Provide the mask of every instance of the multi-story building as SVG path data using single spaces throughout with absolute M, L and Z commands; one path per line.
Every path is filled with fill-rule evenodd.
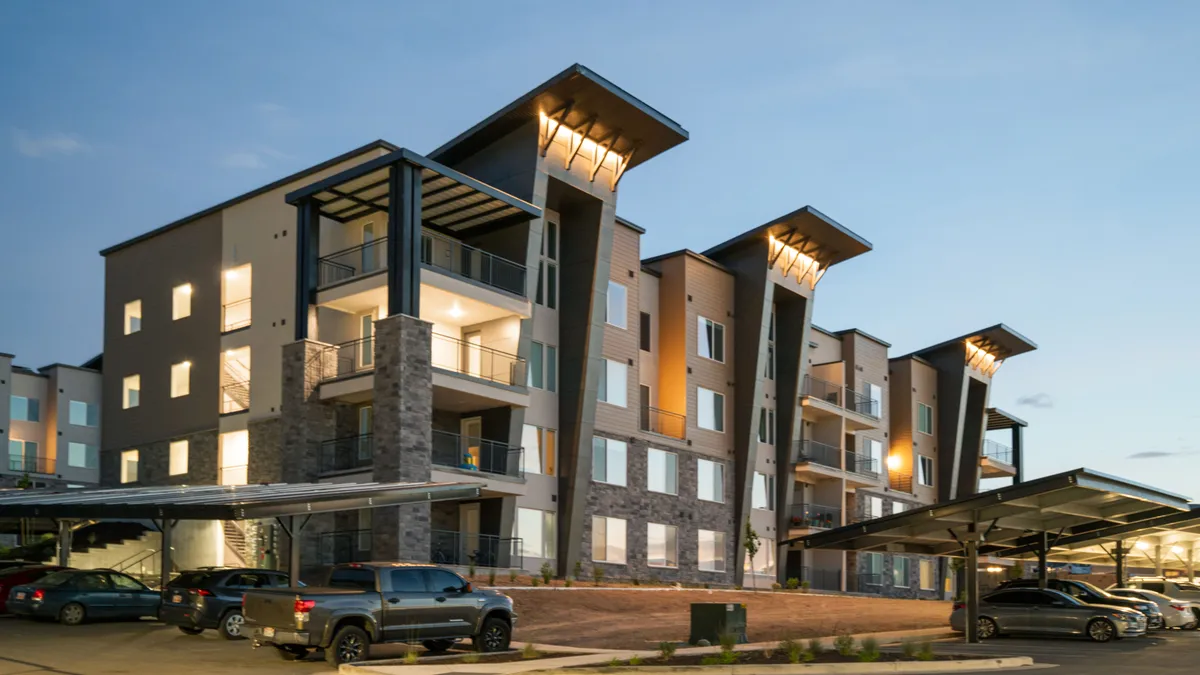
M 95 359 L 80 367 L 56 363 L 36 370 L 14 365 L 12 355 L 0 354 L 0 441 L 7 449 L 7 456 L 0 466 L 0 488 L 19 486 L 32 487 L 93 486 L 99 483 L 99 465 L 101 386 L 100 360 Z
M 481 499 L 315 516 L 305 534 L 308 562 L 374 558 L 536 569 L 547 563 L 559 572 L 722 584 L 766 584 L 800 574 L 834 588 L 856 588 L 841 553 L 793 551 L 778 544 L 805 531 L 875 515 L 942 497 L 900 482 L 891 410 L 898 402 L 887 344 L 861 331 L 826 332 L 811 325 L 816 287 L 830 268 L 871 250 L 868 241 L 807 206 L 700 253 L 684 250 L 643 260 L 640 227 L 616 215 L 618 187 L 626 172 L 689 138 L 683 127 L 586 68 L 574 65 L 426 156 L 379 141 L 106 250 L 105 395 L 122 404 L 106 407 L 101 479 L 111 485 L 335 481 L 478 482 Z M 965 482 L 975 427 L 962 422 L 978 401 L 973 388 L 953 426 L 939 427 L 944 462 Z M 989 333 L 905 357 L 948 366 L 951 351 Z M 226 526 L 214 529 L 227 544 L 244 536 Z M 761 546 L 749 561 L 744 546 L 752 530 Z

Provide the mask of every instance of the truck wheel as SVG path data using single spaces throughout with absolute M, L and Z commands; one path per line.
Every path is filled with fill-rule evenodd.
M 422 646 L 428 651 L 434 653 L 440 653 L 445 652 L 452 648 L 455 643 L 455 641 L 451 639 L 444 639 L 440 640 L 427 640 L 422 642 Z
M 302 660 L 307 656 L 308 650 L 303 647 L 295 645 L 275 645 L 276 652 L 283 661 L 297 661 Z
M 369 637 L 364 630 L 355 626 L 345 626 L 338 630 L 325 653 L 326 660 L 330 665 L 337 666 L 341 664 L 367 660 L 369 653 Z
M 508 650 L 511 638 L 511 629 L 508 623 L 499 618 L 492 617 L 485 620 L 480 633 L 472 638 L 475 651 L 482 652 L 496 652 Z

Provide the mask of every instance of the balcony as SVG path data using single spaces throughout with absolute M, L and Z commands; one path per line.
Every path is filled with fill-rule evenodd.
M 23 473 L 46 475 L 54 475 L 56 472 L 56 459 L 44 456 L 22 455 L 9 455 L 8 471 Z
M 432 336 L 432 365 L 437 368 L 503 385 L 514 386 L 524 386 L 526 382 L 526 361 L 516 355 L 486 347 L 480 344 L 437 333 Z
M 988 439 L 984 439 L 982 448 L 981 465 L 981 478 L 999 478 L 1012 477 L 1016 475 L 1016 470 L 1013 464 L 1013 452 L 1010 447 Z
M 243 299 L 227 303 L 222 306 L 222 332 L 231 332 L 251 325 L 251 319 L 252 301 L 250 297 Z
M 371 530 L 367 529 L 325 532 L 318 535 L 318 548 L 321 564 L 329 565 L 371 561 Z
M 374 370 L 374 337 L 366 337 L 325 348 L 320 355 L 321 378 L 322 382 L 344 378 Z
M 455 239 L 426 230 L 422 232 L 421 263 L 445 273 L 457 276 L 522 297 L 526 297 L 526 286 L 527 270 L 525 266 L 468 245 Z
M 323 288 L 341 283 L 352 279 L 385 270 L 387 266 L 387 238 L 383 237 L 363 244 L 336 252 L 318 259 L 318 288 Z
M 790 526 L 792 530 L 811 529 L 831 529 L 841 525 L 841 508 L 839 507 L 800 503 L 792 506 L 791 511 Z
M 521 461 L 521 447 L 514 448 L 505 443 L 473 437 L 466 437 L 456 433 L 434 430 L 432 434 L 432 462 L 434 466 L 515 478 L 522 478 Z
M 473 564 L 477 567 L 521 569 L 523 563 L 522 552 L 522 538 L 504 538 L 493 535 L 441 530 L 430 530 L 431 540 L 430 562 L 440 565 L 459 566 L 469 566 Z
M 803 440 L 792 443 L 791 457 L 794 464 L 796 477 L 804 482 L 813 483 L 840 478 L 842 476 L 841 449 L 835 446 L 811 440 Z
M 373 465 L 373 434 L 365 434 L 334 439 L 325 441 L 321 445 L 320 460 L 320 471 L 321 475 L 365 469 Z
M 643 405 L 640 411 L 640 429 L 643 431 L 682 440 L 686 437 L 686 416 Z
M 869 456 L 847 451 L 845 455 L 845 464 L 847 476 L 847 485 L 859 487 L 866 486 L 874 486 L 878 484 L 880 479 L 880 470 L 879 461 Z
M 221 390 L 221 415 L 238 413 L 248 410 L 250 403 L 250 381 L 241 381 L 239 382 L 232 382 L 222 385 Z
M 842 385 L 806 375 L 804 379 L 800 397 L 800 404 L 803 409 L 804 419 L 811 421 L 818 421 L 839 415 L 845 419 L 847 429 L 851 431 L 878 428 L 881 408 L 880 402 L 858 393 Z

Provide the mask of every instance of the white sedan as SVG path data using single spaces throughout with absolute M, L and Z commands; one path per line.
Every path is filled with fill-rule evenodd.
M 1161 593 L 1142 589 L 1118 588 L 1110 588 L 1106 591 L 1118 596 L 1136 599 L 1142 599 L 1153 602 L 1160 608 L 1164 619 L 1164 628 L 1179 628 L 1185 630 L 1193 630 L 1197 628 L 1197 619 L 1192 610 L 1192 602 L 1185 600 L 1173 599 Z

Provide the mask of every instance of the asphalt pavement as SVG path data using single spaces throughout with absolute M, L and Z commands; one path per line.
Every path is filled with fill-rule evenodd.
M 958 644 L 943 642 L 937 644 L 938 653 L 981 654 L 1004 656 L 1031 656 L 1038 665 L 1057 665 L 1047 673 L 1058 675 L 1190 675 L 1195 673 L 1200 654 L 1200 631 L 1172 631 L 1155 631 L 1146 637 L 1125 639 L 1102 644 L 1083 639 L 1063 639 L 999 638 L 976 645 Z M 1015 672 L 1002 670 L 985 672 Z

